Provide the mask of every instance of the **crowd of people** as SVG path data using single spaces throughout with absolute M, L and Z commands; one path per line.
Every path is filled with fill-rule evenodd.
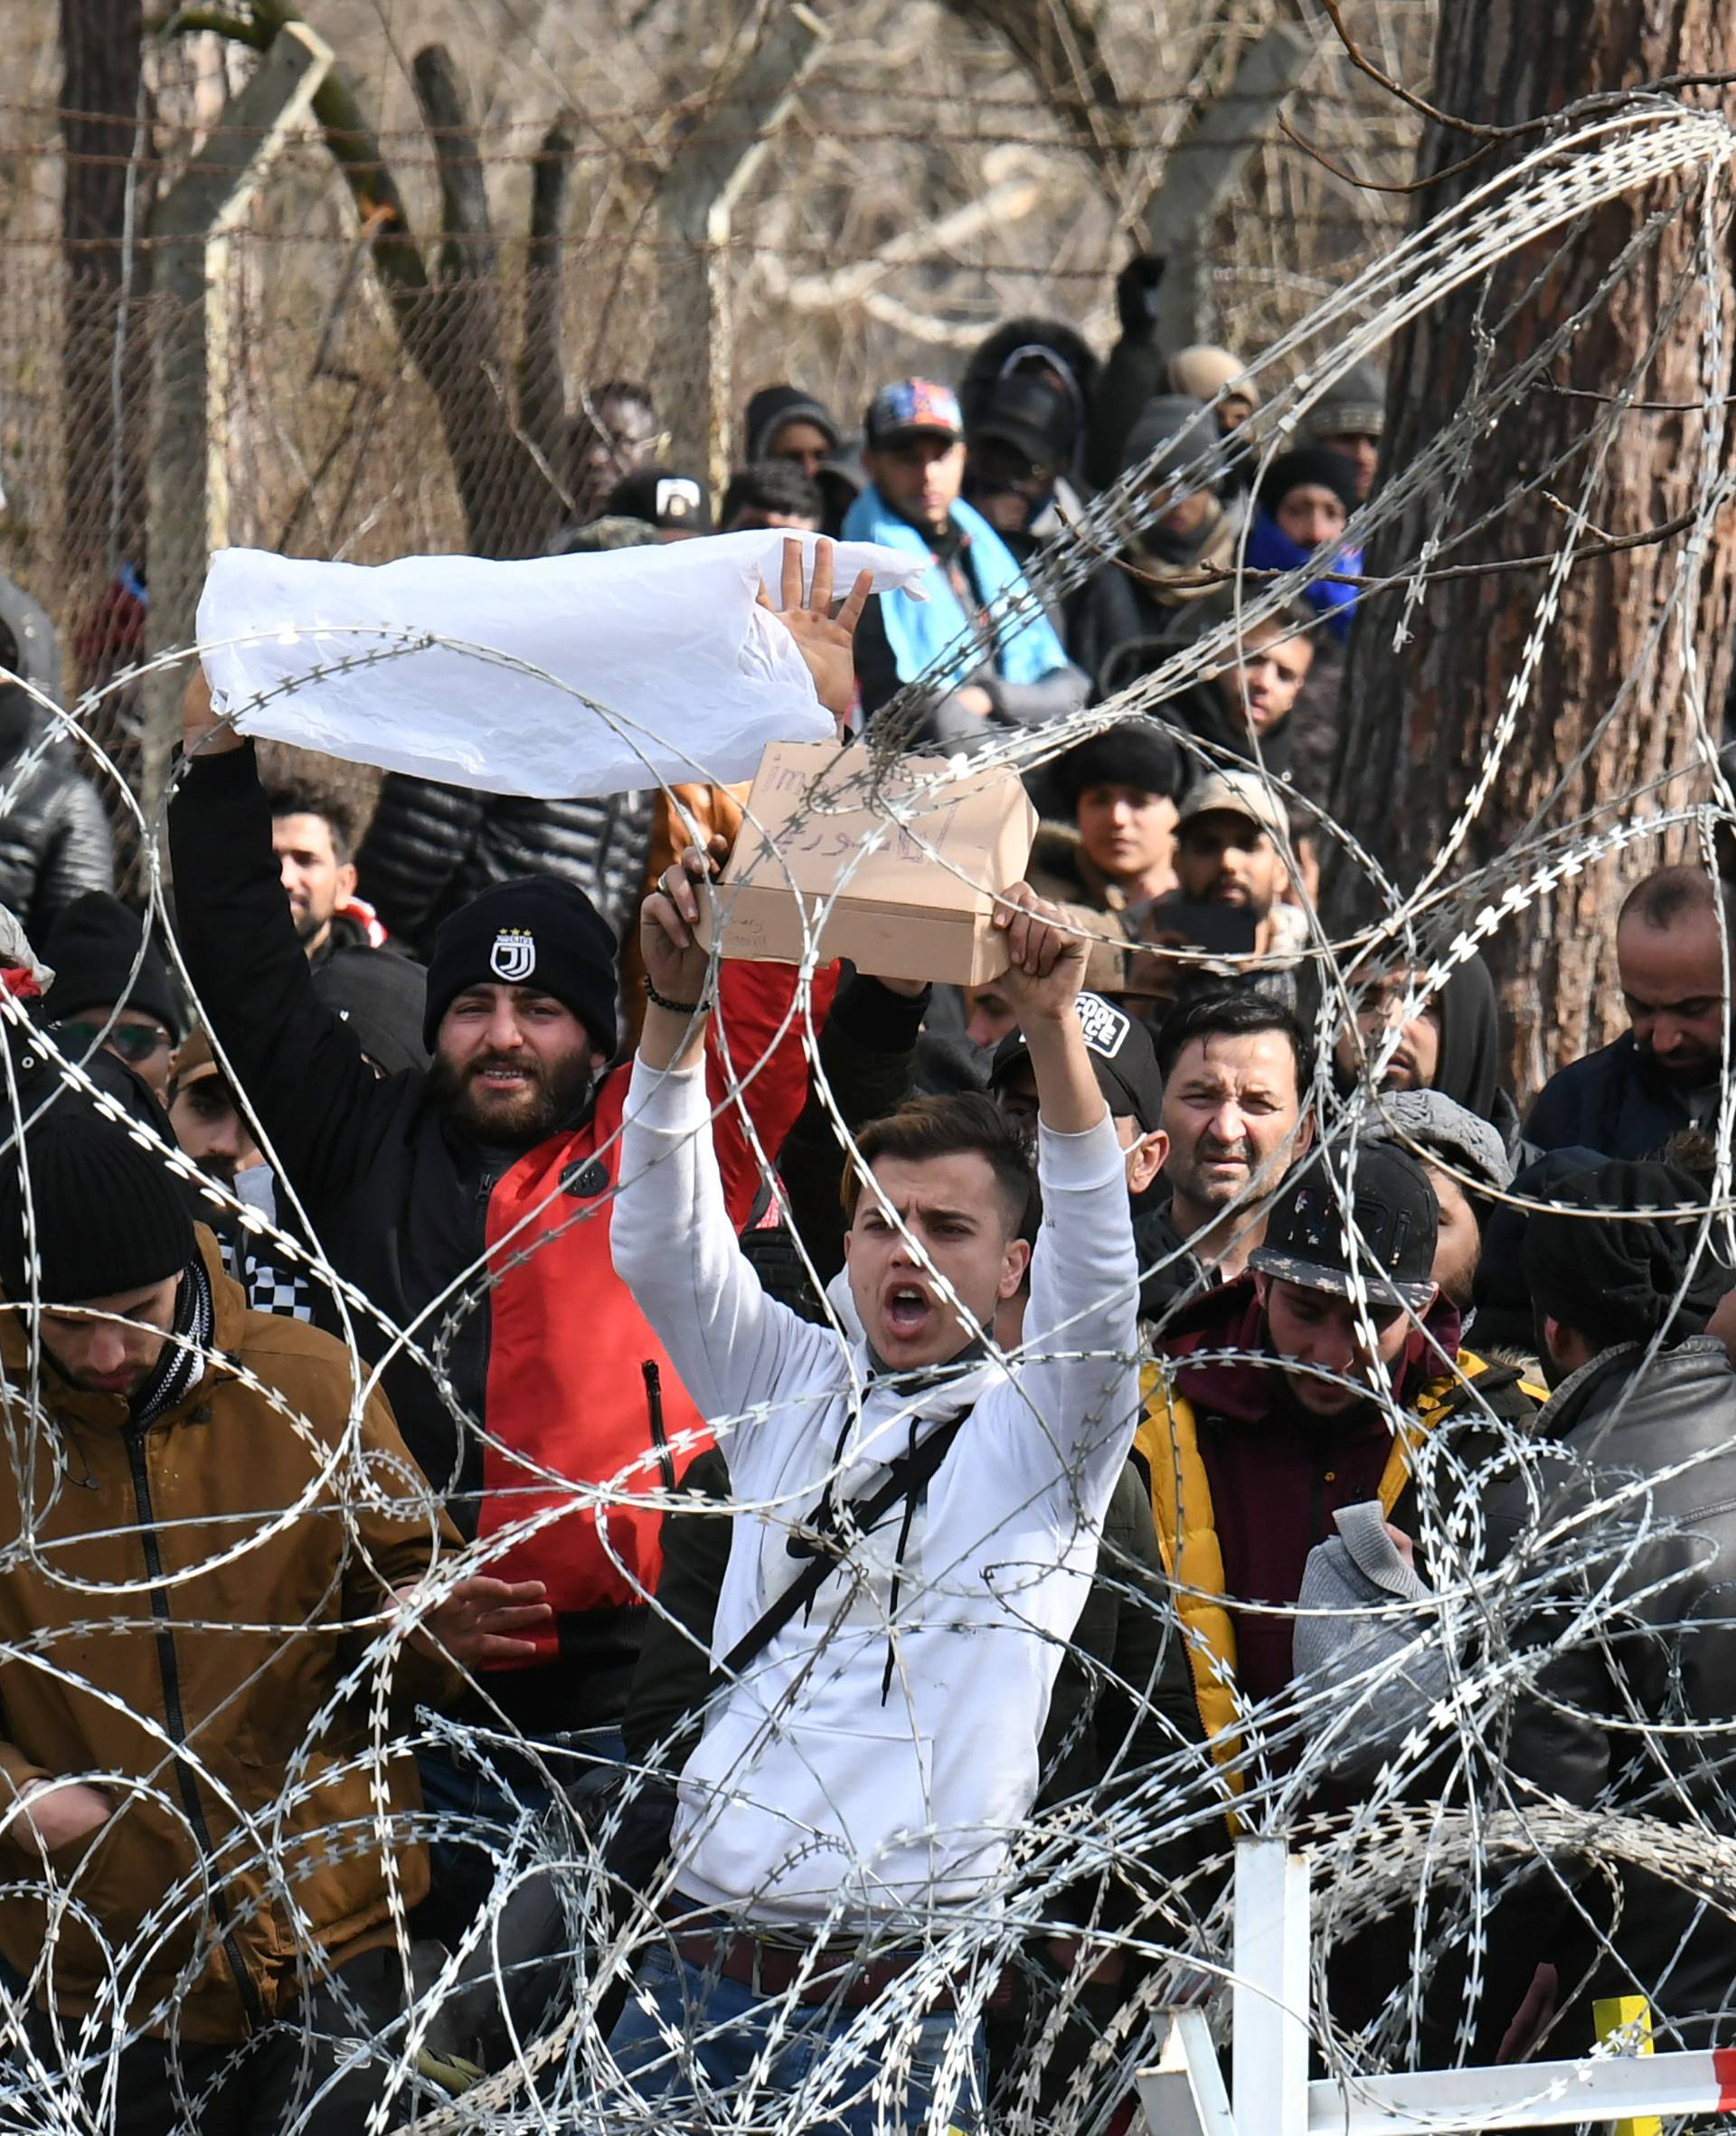
M 378 2128 L 503 2068 L 576 2003 L 590 2012 L 598 2110 L 853 2131 L 994 2126 L 997 2098 L 1124 2126 L 1168 1965 L 1210 1946 L 1235 1830 L 1258 1801 L 1318 1821 L 1376 1807 L 1554 1806 L 1733 1836 L 1723 1772 L 1736 1288 L 1715 1196 L 1736 903 L 1704 866 L 1657 867 L 1613 921 L 1627 1031 L 1528 1094 L 1505 1088 L 1494 983 L 1476 950 L 1375 939 L 1332 996 L 1307 922 L 1357 561 L 1354 515 L 1379 479 L 1383 383 L 1359 372 L 1292 440 L 1264 438 L 1255 386 L 1225 350 L 1158 354 L 1161 264 L 1136 260 L 1117 285 L 1122 338 L 1104 363 L 1057 321 L 1009 321 L 949 385 L 912 377 L 878 390 L 854 440 L 819 398 L 789 383 L 754 395 L 727 493 L 659 461 L 651 394 L 617 381 L 584 397 L 570 553 L 766 528 L 856 537 L 929 559 L 921 599 L 833 586 L 830 550 L 789 559 L 774 605 L 842 732 L 862 732 L 920 679 L 923 744 L 1044 727 L 1153 672 L 1229 614 L 1241 570 L 1288 571 L 1325 547 L 1340 565 L 1154 716 L 1112 724 L 1031 777 L 1043 818 L 1024 880 L 1000 886 L 1001 976 L 973 988 L 708 955 L 700 911 L 742 817 L 730 788 L 524 801 L 388 774 L 365 828 L 319 783 L 272 784 L 194 674 L 168 825 L 172 936 L 117 899 L 101 802 L 14 682 L 0 688 L 0 953 L 15 1139 L 0 1183 L 0 1353 L 8 1432 L 0 1564 L 0 2083 L 54 2082 L 128 2134 Z M 1736 1931 L 1722 1904 L 1641 1865 L 1602 1876 L 1589 1837 L 1494 1886 L 1470 2018 L 1465 1939 L 1424 1970 L 1405 1909 L 1334 1958 L 1332 2020 L 1486 2059 L 1589 2048 L 1603 1998 L 1645 1996 L 1658 2041 L 1728 2040 Z M 1060 611 L 987 629 L 1082 496 L 1142 468 L 1151 525 Z M 1178 485 L 1208 426 L 1235 445 L 1214 487 Z M 1455 1694 L 1481 1669 L 1486 1701 L 1467 1757 Z M 0 665 L 32 670 L 2 612 Z

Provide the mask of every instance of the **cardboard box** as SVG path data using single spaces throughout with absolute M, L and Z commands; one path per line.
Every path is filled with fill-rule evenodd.
M 880 793 L 893 803 L 914 795 L 927 779 L 945 775 L 903 825 L 892 823 L 884 808 L 868 804 L 871 752 L 824 743 L 772 743 L 766 751 L 753 782 L 748 813 L 701 931 L 709 945 L 714 929 L 726 956 L 797 963 L 804 954 L 804 912 L 825 959 L 845 957 L 873 976 L 980 985 L 1007 969 L 1004 934 L 991 927 L 994 896 L 1024 876 L 1036 827 L 1036 814 L 1016 773 L 1005 766 L 948 775 L 944 759 L 905 759 L 886 773 Z

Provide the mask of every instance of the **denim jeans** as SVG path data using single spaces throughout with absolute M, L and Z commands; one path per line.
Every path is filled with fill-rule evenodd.
M 442 1741 L 418 1746 L 416 1759 L 426 1810 L 446 1815 L 467 1833 L 465 1838 L 449 1831 L 429 1840 L 431 1893 L 418 1914 L 417 1930 L 451 1946 L 487 1901 L 499 1875 L 510 1832 L 527 1810 L 542 1815 L 552 1810 L 555 1797 L 531 1758 L 510 1745 L 489 1741 L 465 1752 Z M 580 1791 L 626 1756 L 618 1730 L 593 1728 L 536 1743 L 555 1779 Z
M 844 2044 L 844 2032 L 869 2014 L 829 2004 L 810 2006 L 758 1996 L 750 1987 L 690 1965 L 662 1943 L 645 1951 L 636 1967 L 634 1990 L 609 2037 L 609 2052 L 639 2100 L 660 2108 L 699 2106 L 700 2113 L 658 2121 L 663 2129 L 765 2123 L 778 2110 L 778 2102 L 801 2093 L 800 2125 L 808 2136 L 940 2136 L 950 2129 L 969 2136 L 979 2128 L 986 2056 L 980 2023 L 960 2061 L 941 2071 L 960 2021 L 952 2010 L 901 2022 L 891 2038 L 884 2030 L 854 2047 Z M 769 2060 L 758 2081 L 759 2098 L 744 2108 L 741 2096 L 752 2064 L 769 2048 Z M 671 2048 L 665 2027 L 682 2044 Z

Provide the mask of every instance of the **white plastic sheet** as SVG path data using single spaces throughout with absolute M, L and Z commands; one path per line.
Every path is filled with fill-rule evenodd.
M 236 711 L 241 732 L 473 789 L 538 798 L 594 797 L 702 777 L 726 782 L 750 777 L 768 742 L 826 739 L 834 730 L 788 632 L 755 602 L 762 578 L 776 597 L 785 535 L 767 531 L 568 557 L 514 562 L 430 555 L 366 568 L 232 548 L 214 554 L 196 619 L 204 666 L 219 710 Z M 880 591 L 910 587 L 928 563 L 877 545 L 840 543 L 835 563 L 840 593 L 866 567 Z

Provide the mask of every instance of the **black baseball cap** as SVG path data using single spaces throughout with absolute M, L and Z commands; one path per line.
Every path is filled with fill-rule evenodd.
M 1363 1146 L 1355 1154 L 1351 1179 L 1352 1214 L 1359 1238 L 1357 1272 L 1369 1299 L 1425 1310 L 1435 1294 L 1431 1271 L 1439 1228 L 1439 1207 L 1432 1186 L 1420 1165 L 1408 1152 L 1385 1143 Z M 1264 1241 L 1249 1257 L 1249 1267 L 1278 1280 L 1346 1299 L 1353 1293 L 1347 1231 L 1340 1195 L 1318 1162 L 1279 1191 L 1269 1208 Z
M 1164 1088 L 1149 1029 L 1097 993 L 1080 992 L 1075 1006 L 1096 1078 L 1112 1116 L 1133 1118 L 1144 1135 L 1161 1126 Z M 1029 1057 L 1029 1045 L 1022 1031 L 1005 1035 L 994 1051 L 988 1086 L 993 1092 Z

